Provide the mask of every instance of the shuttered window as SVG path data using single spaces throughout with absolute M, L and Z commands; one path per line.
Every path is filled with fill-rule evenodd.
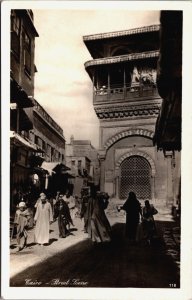
M 15 11 L 12 10 L 11 15 L 11 50 L 13 54 L 14 54 L 17 59 L 19 59 L 20 53 L 20 18 L 16 15 Z
M 24 62 L 25 72 L 28 74 L 26 75 L 31 75 L 31 40 L 29 36 L 26 32 L 23 32 L 23 36 L 24 52 Z

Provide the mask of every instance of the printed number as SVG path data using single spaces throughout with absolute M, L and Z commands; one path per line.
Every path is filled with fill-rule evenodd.
M 175 288 L 176 286 L 176 284 L 174 283 L 170 283 L 169 286 Z

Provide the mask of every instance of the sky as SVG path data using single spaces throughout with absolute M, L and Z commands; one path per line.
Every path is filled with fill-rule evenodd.
M 91 140 L 93 146 L 99 149 L 99 122 L 93 108 L 92 83 L 84 67 L 84 63 L 92 58 L 83 41 L 83 36 L 86 35 L 114 31 L 125 30 L 155 24 L 159 24 L 159 11 L 145 11 L 115 10 L 100 10 L 96 9 L 92 10 L 61 9 L 57 10 L 51 9 L 46 10 L 42 9 L 33 9 L 34 17 L 34 24 L 39 35 L 35 41 L 35 63 L 38 71 L 35 76 L 35 98 L 62 128 L 67 143 L 69 143 L 71 135 L 76 139 L 80 139 Z

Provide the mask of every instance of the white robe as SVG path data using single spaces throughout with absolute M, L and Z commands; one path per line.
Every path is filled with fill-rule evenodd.
M 34 219 L 36 221 L 35 234 L 35 242 L 39 243 L 40 244 L 48 243 L 49 241 L 49 232 L 50 222 L 53 221 L 53 217 L 52 210 L 51 206 L 49 202 L 47 202 L 43 205 L 40 201 L 40 203 L 38 203 L 37 208 Z

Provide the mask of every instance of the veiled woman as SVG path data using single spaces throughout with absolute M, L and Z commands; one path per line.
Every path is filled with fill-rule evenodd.
M 142 215 L 141 205 L 139 201 L 138 201 L 134 192 L 130 192 L 126 201 L 122 207 L 120 208 L 126 211 L 126 224 L 125 233 L 127 238 L 134 241 L 136 238 L 137 229 L 139 222 L 140 218 L 140 214 Z
M 91 190 L 91 197 L 89 198 L 88 205 L 88 234 L 92 241 L 97 243 L 110 242 L 111 240 L 111 227 L 105 213 L 104 209 L 107 207 L 108 201 L 109 196 L 108 195 L 104 193 L 100 193 L 99 195 L 96 195 L 96 192 L 93 187 Z
M 63 195 L 61 194 L 60 193 L 59 198 L 54 207 L 54 221 L 57 217 L 58 219 L 59 236 L 60 238 L 64 238 L 69 234 L 69 230 L 67 229 L 67 225 L 71 224 L 69 223 L 73 224 L 70 214 L 69 208 L 67 203 L 63 200 Z

